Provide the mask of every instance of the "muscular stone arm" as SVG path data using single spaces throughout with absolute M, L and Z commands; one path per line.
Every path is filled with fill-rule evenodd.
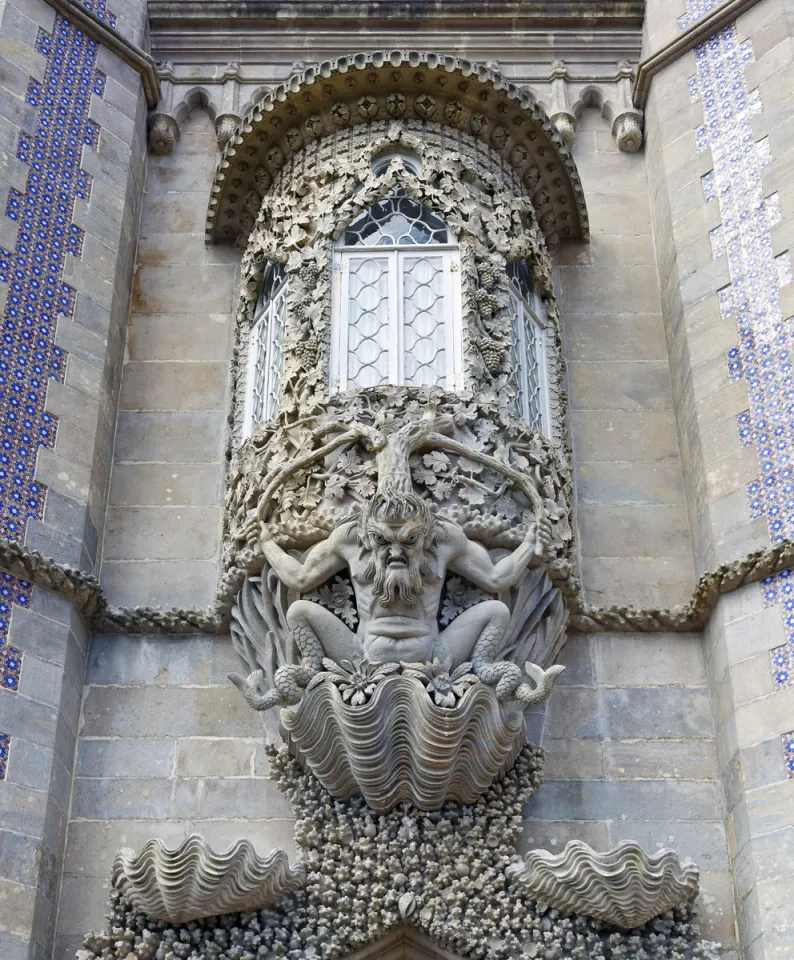
M 269 530 L 263 528 L 260 542 L 265 558 L 278 577 L 289 588 L 302 593 L 309 591 L 321 585 L 331 576 L 346 566 L 346 560 L 336 552 L 336 531 L 327 539 L 310 548 L 303 561 L 299 561 L 289 555 L 273 540 Z
M 449 568 L 469 580 L 481 589 L 491 593 L 496 593 L 514 586 L 532 562 L 543 555 L 550 538 L 550 528 L 547 521 L 542 521 L 537 525 L 531 525 L 526 538 L 513 553 L 494 564 L 485 548 L 481 545 L 468 539 L 458 527 L 450 538 L 458 549 L 449 562 Z

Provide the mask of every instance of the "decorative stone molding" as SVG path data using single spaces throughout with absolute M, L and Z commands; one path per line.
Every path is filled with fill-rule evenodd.
M 612 125 L 612 134 L 615 138 L 619 148 L 622 152 L 631 153 L 637 152 L 642 145 L 643 140 L 642 123 L 642 114 L 637 111 L 629 111 L 616 117 Z
M 149 116 L 149 145 L 152 152 L 159 155 L 167 155 L 173 153 L 180 136 L 180 126 L 174 118 L 164 113 L 154 113 Z
M 377 51 L 340 58 L 309 67 L 269 93 L 244 117 L 240 132 L 225 147 L 211 194 L 207 225 L 208 239 L 234 241 L 247 235 L 253 224 L 246 226 L 244 200 L 252 187 L 256 170 L 265 170 L 272 181 L 283 164 L 307 143 L 341 126 L 350 127 L 376 119 L 405 118 L 431 122 L 456 131 L 471 131 L 482 143 L 489 143 L 518 178 L 531 177 L 534 190 L 541 186 L 546 190 L 557 223 L 566 222 L 560 229 L 561 237 L 573 239 L 587 237 L 587 217 L 581 185 L 565 141 L 531 96 L 487 67 L 454 57 L 418 51 Z M 555 232 L 550 224 L 545 233 Z
M 603 853 L 597 853 L 584 842 L 576 840 L 568 843 L 562 853 L 556 854 L 541 850 L 531 851 L 521 863 L 510 865 L 507 876 L 534 899 L 540 900 L 568 913 L 577 913 L 596 918 L 624 930 L 636 929 L 658 916 L 695 898 L 699 890 L 699 870 L 691 861 L 681 862 L 677 854 L 669 849 L 662 849 L 653 854 L 647 854 L 634 842 L 626 841 Z
M 298 890 L 305 881 L 305 865 L 290 866 L 286 852 L 278 850 L 264 858 L 257 855 L 252 845 L 245 839 L 238 840 L 226 853 L 217 854 L 200 835 L 190 835 L 177 849 L 168 849 L 162 840 L 155 839 L 148 842 L 137 857 L 131 849 L 123 849 L 114 862 L 112 884 L 133 907 L 152 919 L 163 919 L 178 924 L 213 915 L 257 910 L 270 906 L 283 897 Z
M 568 98 L 568 75 L 565 63 L 561 60 L 553 60 L 550 75 L 551 99 L 550 118 L 569 147 L 573 146 L 575 134 L 576 117 L 571 110 Z
M 227 113 L 217 116 L 215 121 L 216 139 L 222 150 L 235 133 L 241 121 L 240 117 L 234 114 Z
M 109 50 L 141 76 L 145 96 L 149 107 L 156 107 L 161 97 L 161 90 L 155 62 L 151 56 L 126 38 L 122 34 L 78 0 L 45 0 L 46 3 L 60 13 L 89 37 Z
M 694 960 L 716 960 L 716 946 L 699 939 L 695 904 L 684 903 L 638 929 L 625 932 L 601 921 L 553 909 L 550 904 L 524 895 L 522 887 L 506 874 L 511 862 L 522 868 L 516 851 L 522 835 L 524 805 L 540 783 L 541 752 L 528 746 L 521 751 L 513 769 L 469 806 L 447 801 L 439 811 L 425 813 L 406 803 L 383 815 L 374 813 L 362 800 L 336 801 L 284 749 L 266 745 L 272 775 L 291 802 L 296 818 L 295 835 L 306 869 L 306 885 L 271 909 L 193 922 L 188 926 L 150 920 L 114 890 L 106 933 L 88 935 L 77 960 L 121 960 L 132 955 L 142 958 L 177 956 L 185 943 L 197 960 L 216 960 L 220 946 L 230 955 L 322 957 L 327 958 L 384 956 L 381 948 L 407 928 L 438 947 L 428 956 L 452 956 L 497 960 L 519 957 L 598 957 L 607 960 L 667 960 L 674 955 Z

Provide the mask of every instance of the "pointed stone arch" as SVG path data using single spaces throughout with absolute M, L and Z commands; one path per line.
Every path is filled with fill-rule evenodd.
M 425 934 L 412 926 L 401 925 L 377 942 L 369 944 L 355 952 L 345 956 L 344 960 L 461 960 L 460 956 L 441 947 Z

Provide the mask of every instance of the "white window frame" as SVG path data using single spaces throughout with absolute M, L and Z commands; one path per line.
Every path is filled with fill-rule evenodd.
M 332 290 L 333 317 L 331 337 L 330 371 L 330 393 L 342 392 L 348 389 L 349 310 L 350 306 L 349 285 L 351 261 L 379 258 L 388 260 L 389 308 L 388 334 L 389 350 L 389 385 L 405 385 L 404 310 L 404 260 L 409 257 L 421 259 L 422 255 L 442 257 L 445 288 L 445 300 L 448 295 L 451 309 L 445 318 L 445 355 L 447 362 L 444 389 L 457 393 L 463 389 L 463 362 L 460 254 L 458 245 L 453 244 L 390 245 L 337 247 L 335 251 Z
M 514 348 L 524 360 L 522 368 L 522 383 L 517 383 L 524 399 L 523 409 L 518 410 L 518 416 L 530 424 L 529 413 L 529 383 L 527 361 L 531 353 L 530 345 L 527 341 L 526 326 L 528 322 L 536 325 L 537 331 L 535 342 L 538 348 L 535 357 L 538 374 L 540 417 L 540 429 L 544 436 L 551 437 L 551 413 L 548 366 L 549 360 L 549 326 L 545 308 L 539 295 L 533 290 L 528 300 L 513 280 L 509 279 L 508 284 L 512 303 L 511 310 L 514 327 L 513 334 L 517 341 Z M 518 370 L 515 375 L 518 381 Z
M 248 439 L 257 423 L 275 418 L 278 412 L 280 384 L 284 358 L 284 337 L 286 322 L 286 296 L 288 279 L 286 273 L 279 283 L 272 288 L 267 299 L 258 304 L 248 335 L 248 349 L 243 424 L 243 439 Z M 255 417 L 255 398 L 257 385 L 262 399 L 261 415 Z M 263 377 L 262 382 L 258 384 L 257 370 L 259 366 Z M 274 364 L 274 353 L 278 349 L 278 362 Z M 280 342 L 276 343 L 279 333 L 279 319 L 281 328 Z

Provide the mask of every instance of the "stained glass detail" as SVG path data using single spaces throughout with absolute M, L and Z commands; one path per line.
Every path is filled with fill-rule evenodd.
M 404 383 L 408 385 L 433 385 L 444 386 L 447 372 L 445 316 L 447 309 L 444 280 L 444 262 L 442 256 L 403 256 L 401 264 L 403 299 L 404 339 Z
M 427 208 L 398 189 L 393 191 L 362 214 L 346 229 L 344 236 L 344 246 L 366 245 L 371 246 L 416 245 L 448 242 L 448 233 L 444 222 Z
M 390 350 L 389 323 L 390 304 L 389 289 L 389 270 L 390 262 L 388 257 L 369 257 L 350 259 L 347 365 L 348 387 L 369 387 L 389 383 L 389 354 Z
M 252 327 L 250 344 L 251 358 L 249 367 L 250 393 L 248 420 L 248 432 L 256 424 L 263 420 L 270 420 L 276 416 L 280 402 L 280 384 L 284 361 L 283 347 L 286 318 L 286 303 L 287 287 L 283 264 L 275 263 L 269 265 L 265 272 L 258 314 Z

